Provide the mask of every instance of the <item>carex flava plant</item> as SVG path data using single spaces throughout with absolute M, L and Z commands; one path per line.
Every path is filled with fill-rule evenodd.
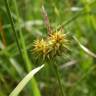
M 43 17 L 44 15 L 44 21 L 47 28 L 48 34 L 46 37 L 47 38 L 36 39 L 33 44 L 33 48 L 32 51 L 34 55 L 36 55 L 37 58 L 42 58 L 44 62 L 45 61 L 47 60 L 51 61 L 53 61 L 51 62 L 55 64 L 52 64 L 55 70 L 58 81 L 60 87 L 61 93 L 62 96 L 64 96 L 64 93 L 63 86 L 62 86 L 59 74 L 57 67 L 54 62 L 55 62 L 54 59 L 55 58 L 57 57 L 55 56 L 60 56 L 61 53 L 65 52 L 65 50 L 66 50 L 68 46 L 68 42 L 67 35 L 63 33 L 63 29 L 61 28 L 58 30 L 53 31 L 50 25 L 46 10 L 45 11 L 44 7 L 42 7 Z

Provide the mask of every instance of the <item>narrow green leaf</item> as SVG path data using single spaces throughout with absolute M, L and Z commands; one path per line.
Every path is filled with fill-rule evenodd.
M 26 75 L 23 79 L 17 86 L 11 93 L 9 96 L 18 96 L 18 94 L 22 91 L 25 86 L 32 78 L 36 73 L 44 67 L 44 65 L 41 66 L 34 69 L 30 72 L 28 72 L 30 73 Z
M 77 42 L 83 51 L 87 53 L 89 55 L 95 58 L 96 58 L 96 54 L 91 51 L 80 43 L 76 37 L 73 37 Z

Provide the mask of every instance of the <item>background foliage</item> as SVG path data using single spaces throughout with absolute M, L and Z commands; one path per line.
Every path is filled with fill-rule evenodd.
M 44 0 L 43 4 L 44 4 L 46 10 L 50 21 L 50 23 L 54 30 L 60 25 L 64 24 L 63 25 L 64 32 L 68 34 L 68 38 L 70 41 L 70 47 L 69 45 L 70 50 L 65 54 L 65 53 L 61 56 L 56 59 L 57 60 L 58 70 L 59 68 L 63 89 L 64 87 L 64 92 L 66 96 L 96 96 L 96 58 L 93 56 L 84 51 L 73 37 L 75 36 L 82 45 L 83 45 L 95 54 L 96 52 L 96 0 Z M 41 60 L 36 60 L 36 58 L 31 54 L 33 41 L 37 38 L 44 37 L 46 37 L 47 33 L 47 30 L 43 20 L 44 19 L 41 11 L 42 1 L 40 0 L 17 0 L 17 5 L 14 4 L 15 0 L 8 0 L 8 2 L 11 12 L 12 17 L 14 21 L 19 43 L 20 43 L 21 48 L 23 55 L 23 56 L 20 55 L 15 39 L 10 23 L 5 5 L 4 0 L 0 0 L 0 96 L 8 96 L 9 94 L 19 82 L 28 72 L 29 71 L 38 66 L 42 64 Z M 58 86 L 58 85 L 54 71 L 50 65 L 49 62 L 46 62 L 46 67 L 44 68 L 37 74 L 35 80 L 36 78 L 35 84 L 39 86 L 38 87 L 42 95 L 43 96 L 59 96 L 60 90 Z M 34 82 L 32 84 L 30 80 L 30 82 L 26 87 L 21 93 L 20 96 L 35 96 L 31 94 L 35 93 L 34 92 L 34 88 L 32 89 Z M 19 29 L 22 29 L 23 40 L 21 36 L 20 36 Z M 19 13 L 20 16 L 17 16 L 16 9 L 17 6 Z M 18 24 L 18 19 L 20 22 L 20 24 Z

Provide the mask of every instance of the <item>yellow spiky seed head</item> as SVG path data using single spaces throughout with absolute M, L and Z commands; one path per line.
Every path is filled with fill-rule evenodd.
M 34 49 L 33 47 L 33 52 L 39 56 L 41 56 L 45 57 L 47 55 L 48 51 L 48 46 L 47 42 L 43 39 L 39 40 L 41 39 L 38 39 L 34 41 L 34 46 L 33 44 Z
M 68 44 L 68 40 L 67 39 L 66 34 L 65 34 L 60 30 L 55 32 L 54 32 L 50 34 L 49 35 L 48 39 L 50 48 L 50 52 L 52 56 L 59 54 L 57 53 L 62 53 L 63 50 L 64 52 L 64 50 Z
M 43 57 L 43 59 L 47 58 L 51 58 L 52 56 L 52 58 L 58 55 L 63 54 L 61 53 L 65 51 L 65 48 L 67 48 L 68 42 L 66 35 L 67 34 L 65 34 L 60 30 L 49 34 L 49 36 L 45 39 L 47 40 L 41 39 L 39 39 L 35 40 L 34 44 L 33 45 L 34 49 L 33 47 L 33 51 L 38 57 L 41 56 Z

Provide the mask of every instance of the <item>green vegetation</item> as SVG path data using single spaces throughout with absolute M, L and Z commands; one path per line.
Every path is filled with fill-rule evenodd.
M 96 39 L 96 0 L 0 0 L 0 96 L 11 96 L 15 96 L 19 94 L 18 96 L 96 96 Z M 31 70 L 35 69 L 36 67 L 38 69 L 34 78 L 33 76 L 35 73 L 30 74 Z M 42 64 L 46 65 L 42 68 Z

